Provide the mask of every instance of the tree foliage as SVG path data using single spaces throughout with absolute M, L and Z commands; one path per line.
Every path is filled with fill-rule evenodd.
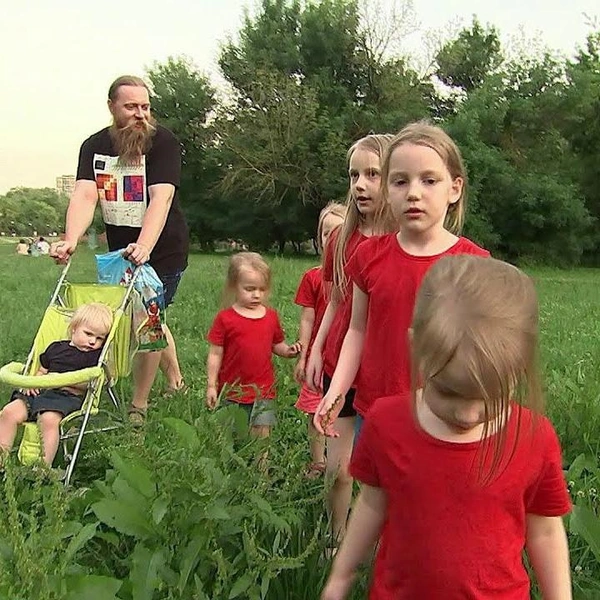
M 0 230 L 8 235 L 12 234 L 20 236 L 45 235 L 55 232 L 62 231 L 68 202 L 68 198 L 49 188 L 36 189 L 32 188 L 13 188 L 5 195 L 0 197 Z
M 468 168 L 470 193 L 465 233 L 500 256 L 513 260 L 569 264 L 599 262 L 600 189 L 596 181 L 600 135 L 600 32 L 592 32 L 571 60 L 548 53 L 506 52 L 497 29 L 474 20 L 437 47 L 433 70 L 424 75 L 416 72 L 411 57 L 402 52 L 402 37 L 416 29 L 411 0 L 395 0 L 390 10 L 366 10 L 358 0 L 259 0 L 254 12 L 247 12 L 238 34 L 223 43 L 218 62 L 225 85 L 217 88 L 185 58 L 174 58 L 153 65 L 147 73 L 153 90 L 152 110 L 161 122 L 175 132 L 182 144 L 184 166 L 180 194 L 195 240 L 209 248 L 216 239 L 241 239 L 258 250 L 293 243 L 294 247 L 313 236 L 319 211 L 328 201 L 344 199 L 347 190 L 346 151 L 354 141 L 370 132 L 396 132 L 409 122 L 426 118 L 443 126 L 459 145 Z M 65 209 L 48 191 L 15 190 L 0 199 L 1 225 L 7 231 L 9 223 L 35 223 L 39 232 L 56 226 L 54 216 Z

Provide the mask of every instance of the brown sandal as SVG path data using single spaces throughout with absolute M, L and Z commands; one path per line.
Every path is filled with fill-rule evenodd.
M 144 425 L 146 420 L 147 413 L 147 409 L 143 409 L 132 405 L 130 405 L 128 409 L 128 414 L 130 422 L 134 427 L 140 427 Z

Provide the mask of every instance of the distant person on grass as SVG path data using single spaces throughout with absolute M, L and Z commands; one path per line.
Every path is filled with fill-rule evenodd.
M 25 239 L 21 238 L 16 246 L 16 253 L 20 255 L 28 255 L 29 253 L 29 245 Z
M 48 466 L 51 466 L 57 451 L 59 442 L 59 426 L 62 419 L 71 413 L 80 410 L 87 384 L 53 389 L 30 389 L 13 391 L 10 402 L 0 411 L 0 451 L 7 452 L 12 448 L 18 426 L 27 421 L 38 421 L 43 444 L 44 460 Z M 40 356 L 40 368 L 36 375 L 44 375 L 48 373 L 63 373 L 97 366 L 103 346 L 112 324 L 113 314 L 109 307 L 100 303 L 84 304 L 76 310 L 69 325 L 69 340 L 52 342 Z
M 38 250 L 41 255 L 46 255 L 49 253 L 50 245 L 45 239 L 44 237 L 40 236 L 36 244 Z
M 219 396 L 223 395 L 226 403 L 239 405 L 246 411 L 252 434 L 257 437 L 267 437 L 276 420 L 274 401 L 276 394 L 272 353 L 289 359 L 297 356 L 301 349 L 300 343 L 289 345 L 284 341 L 284 335 L 277 312 L 266 305 L 271 286 L 271 270 L 262 257 L 255 252 L 241 252 L 232 256 L 230 260 L 225 291 L 226 308 L 217 314 L 208 335 L 210 345 L 207 363 L 207 382 L 206 403 L 211 410 L 217 406 Z
M 178 199 L 181 168 L 181 145 L 170 131 L 157 124 L 150 111 L 149 91 L 144 81 L 134 76 L 122 76 L 113 82 L 108 91 L 108 106 L 113 118 L 113 124 L 89 137 L 81 146 L 75 188 L 67 208 L 65 240 L 52 245 L 50 254 L 63 263 L 75 250 L 80 239 L 92 223 L 96 204 L 100 202 L 110 251 L 125 248 L 124 256 L 137 266 L 149 262 L 164 283 L 165 305 L 171 304 L 187 262 L 188 248 L 188 230 Z M 164 325 L 168 346 L 162 351 L 138 354 L 134 366 L 134 394 L 129 412 L 133 422 L 141 424 L 144 419 L 152 386 L 159 366 L 168 380 L 167 394 L 186 390 L 178 361 L 175 343 L 169 328 Z

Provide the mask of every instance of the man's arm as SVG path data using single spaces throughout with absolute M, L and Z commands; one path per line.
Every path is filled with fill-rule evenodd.
M 149 197 L 149 204 L 143 219 L 141 231 L 136 242 L 128 245 L 124 253 L 124 257 L 139 265 L 143 264 L 149 260 L 150 255 L 162 232 L 175 194 L 175 185 L 166 183 L 160 183 L 148 187 Z
M 71 254 L 75 251 L 79 240 L 84 234 L 92 223 L 98 199 L 98 194 L 95 181 L 85 179 L 81 179 L 76 181 L 75 187 L 70 199 L 66 216 L 65 239 L 59 242 L 52 244 L 49 251 L 49 255 L 61 262 L 66 262 Z

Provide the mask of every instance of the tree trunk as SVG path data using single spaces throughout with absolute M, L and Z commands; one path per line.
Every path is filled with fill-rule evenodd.
M 316 238 L 312 238 L 312 243 L 315 254 L 316 255 L 318 256 L 319 254 L 319 249 L 317 244 L 317 240 Z

